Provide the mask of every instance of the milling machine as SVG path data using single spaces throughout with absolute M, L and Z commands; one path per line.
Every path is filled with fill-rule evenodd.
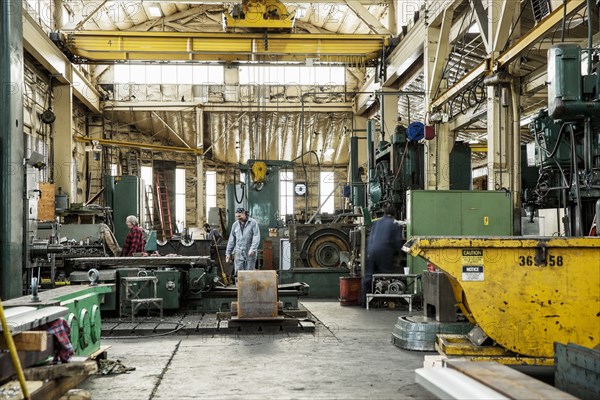
M 535 186 L 526 188 L 523 201 L 529 220 L 533 221 L 537 210 L 551 208 L 564 209 L 563 226 L 558 228 L 559 232 L 564 232 L 566 236 L 583 236 L 592 234 L 594 218 L 600 208 L 600 77 L 598 73 L 599 64 L 592 66 L 590 60 L 587 75 L 581 76 L 582 63 L 581 58 L 582 51 L 577 44 L 560 44 L 551 47 L 548 52 L 548 108 L 540 111 L 530 127 L 535 139 L 535 144 L 530 145 L 529 152 L 535 156 L 535 165 L 539 167 L 539 176 Z

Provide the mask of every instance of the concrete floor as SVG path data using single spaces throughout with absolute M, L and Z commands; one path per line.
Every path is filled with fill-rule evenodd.
M 79 387 L 90 390 L 94 399 L 275 399 L 429 399 L 434 397 L 414 381 L 414 369 L 422 367 L 425 353 L 403 351 L 391 344 L 391 330 L 398 317 L 408 312 L 398 310 L 376 309 L 367 310 L 356 307 L 343 307 L 334 301 L 304 301 L 303 305 L 319 320 L 315 333 L 296 333 L 225 335 L 176 335 L 153 338 L 118 340 L 112 339 L 103 340 L 102 344 L 112 346 L 108 351 L 108 358 L 137 369 L 127 374 L 91 377 Z

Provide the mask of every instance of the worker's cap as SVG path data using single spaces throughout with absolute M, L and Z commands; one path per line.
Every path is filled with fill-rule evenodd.
M 236 209 L 236 213 L 238 213 L 244 214 L 248 211 L 244 210 L 246 209 L 242 207 L 239 207 Z

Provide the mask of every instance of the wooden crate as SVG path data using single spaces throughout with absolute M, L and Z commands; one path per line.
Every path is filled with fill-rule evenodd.
M 39 222 L 50 222 L 54 221 L 55 217 L 55 189 L 54 184 L 50 183 L 40 183 L 39 187 L 42 193 L 41 197 L 38 202 L 38 218 Z

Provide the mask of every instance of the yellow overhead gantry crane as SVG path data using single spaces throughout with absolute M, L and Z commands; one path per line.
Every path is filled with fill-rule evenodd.
M 308 59 L 317 59 L 323 63 L 336 63 L 348 65 L 374 65 L 378 58 L 382 58 L 383 50 L 391 43 L 389 35 L 373 34 L 305 34 L 291 33 L 295 19 L 294 12 L 290 12 L 280 0 L 243 0 L 230 11 L 223 12 L 223 27 L 226 32 L 204 33 L 187 32 L 125 31 L 81 31 L 77 30 L 51 33 L 51 38 L 72 61 L 81 61 L 103 63 L 123 61 L 195 61 L 218 62 L 295 62 L 304 63 Z M 231 32 L 237 28 L 241 28 L 247 32 Z
M 230 14 L 228 11 L 223 14 L 223 26 L 224 30 L 235 28 L 260 29 L 278 29 L 289 30 L 294 27 L 295 16 L 295 12 L 289 12 L 284 4 L 278 0 L 244 0 L 239 4 L 235 4 Z
M 287 61 L 304 63 L 307 58 L 317 58 L 322 62 L 362 65 L 375 61 L 381 54 L 384 47 L 388 45 L 389 36 L 383 35 L 294 34 L 286 33 L 265 34 L 261 33 L 206 33 L 99 31 L 75 31 L 63 33 L 59 47 L 80 59 L 95 62 L 134 61 L 220 61 L 228 62 L 237 61 Z

